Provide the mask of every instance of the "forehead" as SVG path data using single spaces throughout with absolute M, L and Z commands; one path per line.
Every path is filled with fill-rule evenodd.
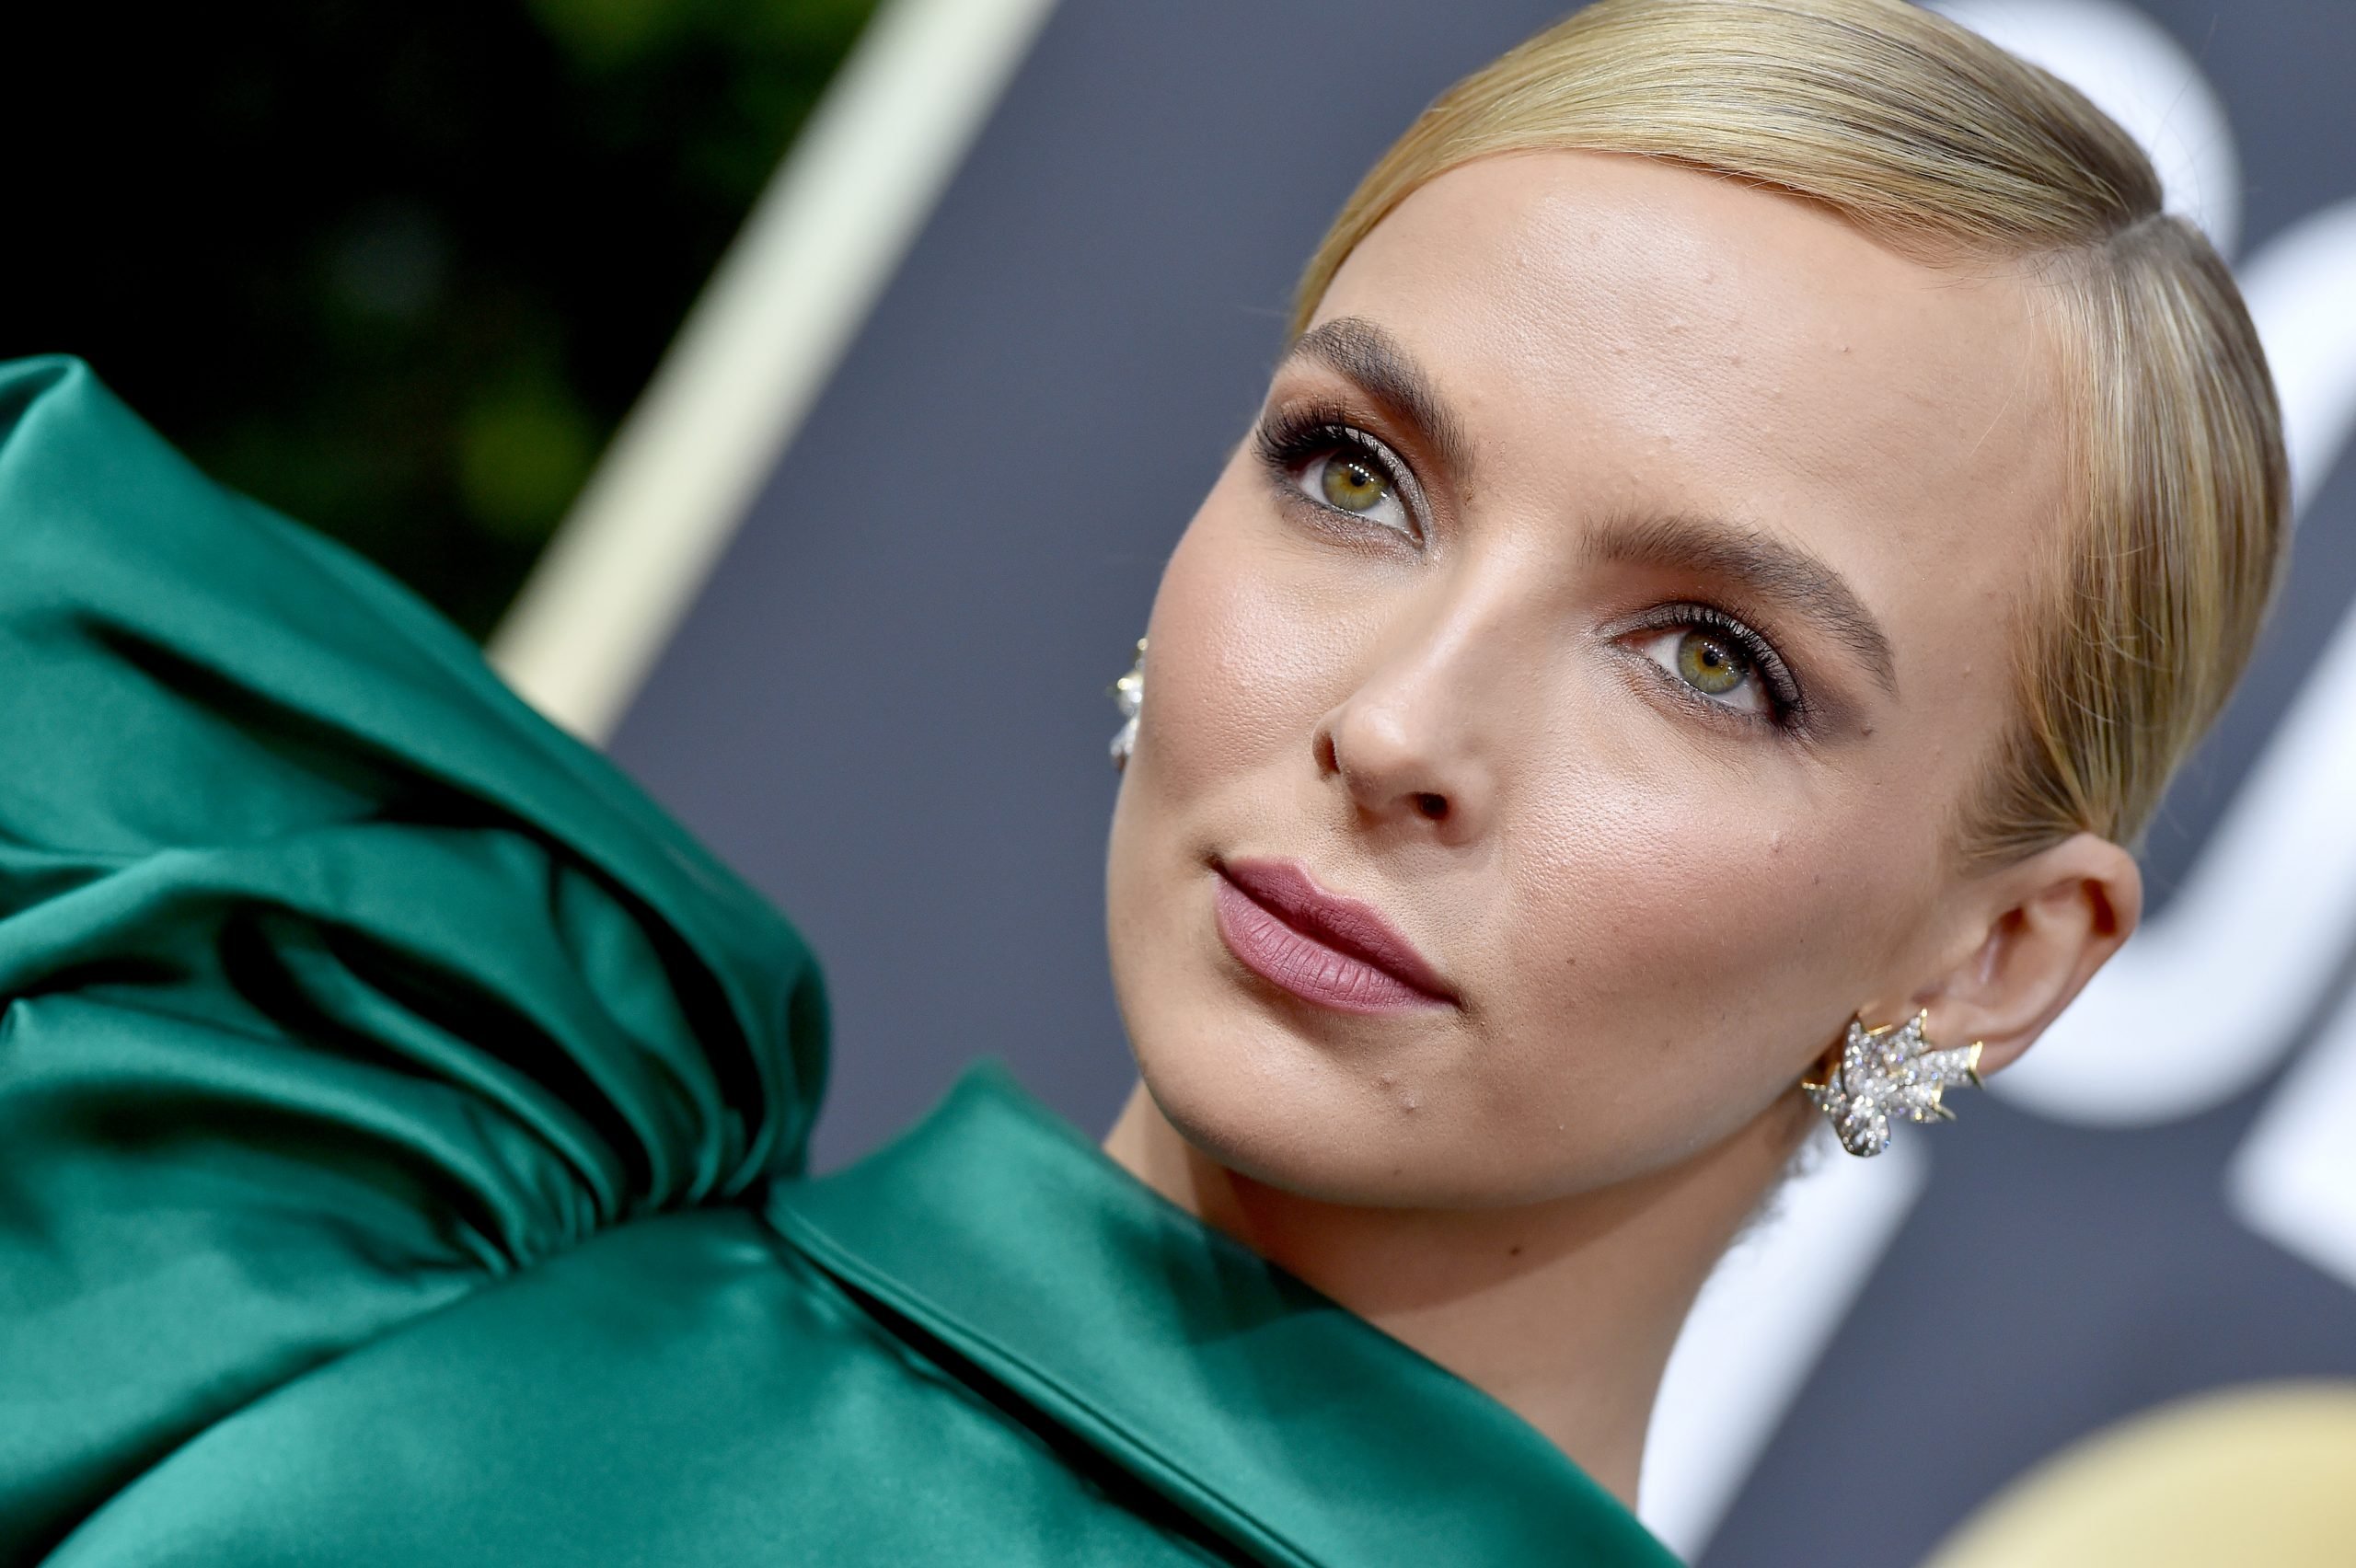
M 1907 579 L 1930 574 L 1981 599 L 2016 597 L 2039 536 L 2059 525 L 2064 448 L 2039 284 L 2001 263 L 1931 265 L 1896 254 L 1821 206 L 1678 165 L 1613 155 L 1547 151 L 1478 160 L 1428 181 L 1376 226 L 1334 278 L 1317 316 L 1363 316 L 1385 327 L 1419 360 L 1466 422 L 1484 495 L 1573 479 L 1594 503 L 1693 508 L 1796 538 L 1839 564 L 1894 613 L 1912 611 Z

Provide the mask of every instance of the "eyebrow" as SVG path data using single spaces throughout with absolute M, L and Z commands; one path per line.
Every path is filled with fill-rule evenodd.
M 1367 317 L 1345 317 L 1326 320 L 1295 339 L 1284 360 L 1309 359 L 1352 382 L 1385 412 L 1420 435 L 1460 485 L 1469 480 L 1472 449 L 1461 424 L 1427 374 L 1389 332 Z
M 1737 582 L 1753 594 L 1811 620 L 1846 646 L 1862 661 L 1887 694 L 1897 695 L 1895 659 L 1889 640 L 1862 600 L 1835 570 L 1798 546 L 1753 528 L 1711 517 L 1680 513 L 1619 521 L 1600 530 L 1588 541 L 1590 558 L 1600 561 L 1638 562 L 1680 568 Z

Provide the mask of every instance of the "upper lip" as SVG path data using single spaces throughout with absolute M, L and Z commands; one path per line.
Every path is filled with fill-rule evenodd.
M 1405 985 L 1440 999 L 1455 1001 L 1455 993 L 1420 951 L 1371 905 L 1324 890 L 1298 861 L 1264 859 L 1218 860 L 1215 868 L 1245 894 L 1296 928 L 1328 946 L 1381 970 Z

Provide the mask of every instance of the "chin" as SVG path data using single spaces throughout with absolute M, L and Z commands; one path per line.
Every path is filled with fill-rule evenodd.
M 1345 1064 L 1264 1022 L 1184 1042 L 1137 1043 L 1143 1083 L 1161 1115 L 1190 1146 L 1218 1165 L 1267 1187 L 1320 1203 L 1380 1208 L 1486 1208 L 1523 1201 L 1522 1183 L 1491 1165 L 1449 1120 L 1394 1087 L 1399 1077 L 1370 1065 Z

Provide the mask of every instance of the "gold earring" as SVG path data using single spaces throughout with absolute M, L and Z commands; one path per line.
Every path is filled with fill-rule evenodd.
M 1111 742 L 1110 755 L 1116 770 L 1124 770 L 1135 745 L 1138 725 L 1138 716 L 1141 708 L 1147 641 L 1141 638 L 1137 644 L 1137 658 L 1132 670 L 1116 681 L 1111 690 L 1124 721 Z
M 1890 1140 L 1892 1117 L 1920 1123 L 1955 1118 L 1941 1101 L 1945 1090 L 1960 1082 L 1981 1088 L 1978 1068 L 1983 1043 L 1941 1049 L 1923 1038 L 1927 1009 L 1902 1025 L 1865 1029 L 1860 1017 L 1852 1016 L 1838 1066 L 1820 1081 L 1805 1078 L 1800 1085 L 1812 1103 L 1831 1122 L 1844 1149 L 1853 1156 L 1870 1157 L 1885 1151 Z

